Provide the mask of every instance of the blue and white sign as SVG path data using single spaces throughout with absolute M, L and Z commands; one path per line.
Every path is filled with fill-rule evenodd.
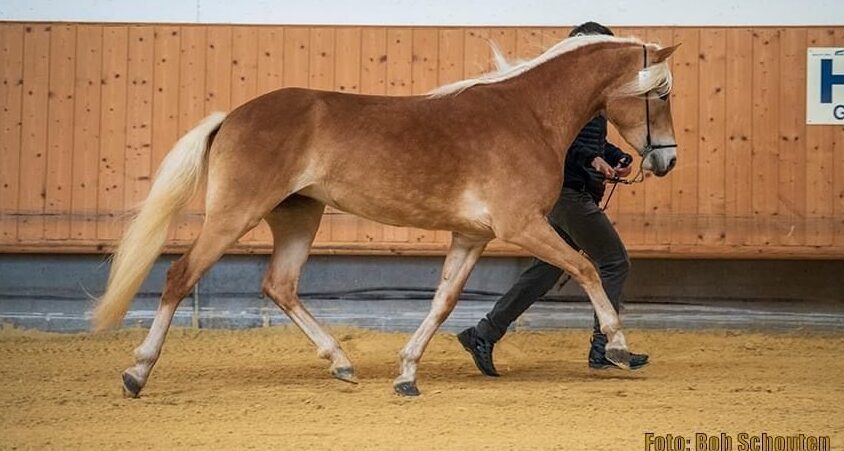
M 844 48 L 825 48 L 814 47 L 808 48 L 807 75 L 807 124 L 844 124 Z

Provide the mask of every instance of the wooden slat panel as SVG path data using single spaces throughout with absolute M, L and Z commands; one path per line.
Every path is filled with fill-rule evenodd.
M 472 78 L 491 71 L 494 66 L 492 60 L 492 54 L 488 45 L 489 31 L 483 28 L 472 28 L 464 31 L 464 78 Z
M 813 246 L 828 246 L 833 244 L 834 238 L 833 216 L 834 194 L 834 160 L 833 127 L 825 126 L 811 126 L 806 128 L 806 164 L 804 169 L 806 186 L 805 244 Z M 833 47 L 835 40 L 835 33 L 833 29 L 812 28 L 807 31 L 807 47 Z
M 243 104 L 256 97 L 258 92 L 258 30 L 254 27 L 237 26 L 232 29 L 232 54 L 231 103 L 232 109 Z M 257 238 L 257 230 L 261 229 L 261 235 L 269 237 L 270 233 L 267 224 L 261 221 L 256 228 L 246 234 L 241 240 L 248 242 L 254 242 Z
M 71 219 L 68 215 L 71 205 L 74 122 L 74 83 L 76 48 L 76 26 L 54 24 L 51 29 L 50 92 L 48 104 L 49 128 L 48 139 L 46 193 L 44 235 L 46 240 L 67 240 L 70 236 L 70 223 Z
M 360 92 L 364 94 L 379 95 L 386 95 L 387 39 L 386 29 L 379 27 L 368 27 L 361 30 L 361 67 Z M 366 243 L 381 242 L 383 238 L 383 229 L 381 225 L 363 218 L 357 218 L 356 225 L 356 241 Z
M 179 138 L 179 87 L 180 65 L 181 29 L 177 26 L 156 26 L 154 33 L 154 76 L 152 134 L 152 156 L 151 169 L 154 176 L 164 157 Z M 175 227 L 171 227 L 168 235 L 171 240 L 175 237 Z
M 98 200 L 97 207 L 98 219 L 97 238 L 105 240 L 113 240 L 119 238 L 122 234 L 121 216 L 124 209 L 124 176 L 126 149 L 126 113 L 128 46 L 128 26 L 109 26 L 103 31 L 103 61 L 101 75 L 101 130 L 98 179 Z
M 463 79 L 464 67 L 465 40 L 463 30 L 455 28 L 439 29 L 438 36 L 437 71 L 437 86 L 445 85 Z M 451 232 L 445 231 L 434 231 L 434 241 L 441 244 L 444 248 L 451 240 Z M 512 34 L 509 44 L 514 52 L 515 44 L 515 30 L 511 30 Z M 501 42 L 505 41 L 502 37 Z
M 283 86 L 284 46 L 284 27 L 262 27 L 258 32 L 258 69 L 257 90 L 259 95 L 279 89 Z
M 180 32 L 179 101 L 178 134 L 177 138 L 182 136 L 195 127 L 199 121 L 205 117 L 205 97 L 207 26 L 182 26 Z M 175 220 L 175 239 L 189 241 L 194 239 L 200 228 L 201 219 L 198 215 L 201 211 L 202 196 L 198 196 L 190 202 L 180 217 Z M 199 192 L 205 192 L 203 187 Z
M 112 220 L 147 195 L 151 175 L 179 136 L 212 110 L 225 110 L 282 85 L 311 86 L 340 91 L 396 95 L 421 94 L 435 86 L 492 69 L 486 38 L 495 40 L 509 57 L 532 58 L 567 34 L 565 28 L 378 28 L 368 27 L 136 26 L 0 23 L 0 69 L 2 73 L 0 125 L 0 225 L 2 250 L 52 248 L 41 244 L 49 240 L 60 248 L 97 250 L 97 246 L 110 246 L 121 230 Z M 782 256 L 844 255 L 843 184 L 838 161 L 843 161 L 841 127 L 804 125 L 805 47 L 843 45 L 841 28 L 706 28 L 617 28 L 616 35 L 636 35 L 662 44 L 683 43 L 673 62 L 675 81 L 674 117 L 679 141 L 679 168 L 666 179 L 649 178 L 643 186 L 619 188 L 609 209 L 630 249 L 643 255 L 689 255 L 750 256 L 770 250 Z M 317 251 L 425 253 L 441 251 L 450 238 L 449 233 L 386 227 L 330 210 L 317 245 Z M 201 197 L 178 219 L 177 247 L 189 242 L 199 229 L 202 220 Z M 239 244 L 243 249 L 268 250 L 269 233 L 255 230 Z M 26 26 L 48 37 L 24 39 Z M 511 248 L 494 243 L 491 252 L 513 252 Z M 613 129 L 609 138 L 627 149 Z M 37 64 L 39 52 L 46 64 Z
M 23 66 L 24 24 L 0 24 L 0 76 L 2 80 L 0 87 L 0 243 L 11 244 L 17 241 L 17 219 L 16 215 L 19 211 L 18 197 L 19 189 L 20 169 L 19 165 L 22 121 L 21 114 L 21 103 L 23 88 Z
M 361 28 L 341 28 L 336 31 L 335 40 L 335 73 L 333 90 L 341 92 L 360 93 L 361 65 Z M 332 219 L 330 241 L 335 242 L 353 242 L 357 239 L 358 229 L 358 220 L 355 216 L 337 210 Z
M 438 80 L 437 62 L 438 58 L 438 30 L 433 28 L 414 28 L 412 32 L 412 45 L 411 94 L 416 95 L 423 95 L 438 86 Z M 408 231 L 410 243 L 433 243 L 436 239 L 435 231 L 412 228 Z
M 148 26 L 130 27 L 129 36 L 127 78 L 128 82 L 127 99 L 127 121 L 125 182 L 124 203 L 126 209 L 131 210 L 144 199 L 149 190 L 152 176 L 152 134 L 155 56 L 155 44 L 154 27 Z
M 806 185 L 805 181 L 806 151 L 806 129 L 805 108 L 799 108 L 806 104 L 806 49 L 807 35 L 805 29 L 784 29 L 780 31 L 781 41 L 779 60 L 781 71 L 780 77 L 779 118 L 779 144 L 778 225 L 776 229 L 776 243 L 786 245 L 799 245 L 805 242 Z
M 387 81 L 386 94 L 391 95 L 411 95 L 412 68 L 412 31 L 408 29 L 387 29 Z M 387 242 L 409 242 L 409 230 L 406 228 L 383 225 L 383 240 Z
M 263 27 L 257 30 L 257 42 L 258 50 L 257 54 L 256 91 L 257 96 L 282 88 L 283 83 L 284 27 Z M 271 232 L 267 224 L 262 221 L 254 230 L 251 237 L 255 242 L 266 243 L 272 242 Z
M 80 25 L 77 30 L 76 77 L 75 85 L 72 195 L 71 202 L 72 210 L 71 239 L 94 239 L 96 235 L 96 219 L 99 146 L 100 142 L 100 107 L 102 52 L 102 39 L 103 27 L 94 25 Z
M 726 205 L 725 196 L 726 183 L 724 178 L 726 161 L 725 154 L 725 135 L 724 124 L 726 113 L 725 85 L 726 81 L 726 34 L 724 29 L 713 29 L 701 34 L 699 64 L 700 81 L 698 97 L 700 108 L 699 116 L 700 146 L 698 158 L 699 172 L 698 213 L 698 241 L 708 244 L 722 243 L 726 239 L 725 220 Z
M 643 220 L 644 236 L 644 244 L 667 244 L 671 243 L 672 207 L 672 183 L 670 179 L 658 179 L 650 176 L 643 185 L 644 191 L 644 216 Z M 647 29 L 645 41 L 653 42 L 665 47 L 673 45 L 673 30 L 669 28 Z M 680 124 L 675 121 L 674 125 L 677 130 Z M 684 159 L 684 155 L 680 153 L 677 158 Z
M 310 29 L 310 41 L 311 47 L 309 67 L 309 87 L 313 89 L 328 90 L 333 90 L 334 86 L 335 60 L 335 33 L 333 29 L 319 27 Z M 327 207 L 316 236 L 315 242 L 331 242 L 334 219 L 339 212 L 331 207 Z
M 778 58 L 780 45 L 779 29 L 759 29 L 754 32 L 753 48 L 754 58 L 753 84 L 753 119 L 752 164 L 753 172 L 752 185 L 753 231 L 750 243 L 758 245 L 769 245 L 775 242 L 774 224 L 778 213 L 778 182 L 779 132 L 770 125 L 779 123 L 779 91 L 780 87 Z
M 19 209 L 22 214 L 18 226 L 18 239 L 26 241 L 43 239 L 44 230 L 43 215 L 46 195 L 47 137 L 48 123 L 47 110 L 49 85 L 50 39 L 50 25 L 38 24 L 25 27 L 24 42 L 22 122 L 20 157 L 20 173 L 24 176 L 20 178 L 19 199 Z
M 619 224 L 622 205 L 626 202 L 630 195 L 626 186 L 618 186 L 609 203 L 604 202 L 601 207 L 606 206 L 605 212 L 621 235 L 622 239 L 626 240 L 625 231 Z M 613 126 L 609 123 L 608 130 L 607 141 L 619 147 L 624 151 L 637 158 L 637 152 L 628 145 Z M 628 28 L 613 28 L 614 32 L 616 36 L 632 36 L 640 30 Z M 639 160 L 636 160 L 634 164 L 638 167 Z
M 834 215 L 836 223 L 834 233 L 835 239 L 834 244 L 838 247 L 844 247 L 844 142 L 844 126 L 838 125 L 833 128 L 835 173 L 836 175 L 833 188 L 834 193 Z M 844 47 L 844 27 L 837 27 L 835 31 L 835 38 L 834 45 L 838 47 Z
M 673 55 L 674 92 L 672 100 L 675 134 L 678 144 L 678 159 L 677 166 L 670 175 L 672 183 L 672 211 L 675 219 L 672 225 L 672 243 L 692 244 L 697 242 L 697 234 L 698 146 L 699 142 L 697 94 L 699 90 L 698 70 L 697 65 L 699 58 L 699 30 L 681 28 L 674 31 L 674 44 L 683 44 Z
M 750 220 L 752 213 L 751 193 L 752 163 L 752 99 L 750 95 L 752 83 L 753 65 L 753 33 L 751 29 L 729 29 L 726 34 L 726 53 L 731 56 L 726 60 L 726 116 L 724 125 L 726 138 L 725 157 L 726 243 L 734 245 L 741 245 L 749 242 L 752 231 Z

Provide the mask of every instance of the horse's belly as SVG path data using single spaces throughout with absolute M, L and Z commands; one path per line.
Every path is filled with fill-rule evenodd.
M 384 224 L 403 227 L 412 227 L 433 230 L 447 230 L 492 237 L 491 221 L 484 205 L 472 195 L 464 195 L 462 199 L 435 199 L 431 196 L 396 193 L 384 194 L 385 193 L 374 194 L 365 190 L 330 190 L 314 186 L 300 190 L 299 194 L 314 198 L 336 209 Z

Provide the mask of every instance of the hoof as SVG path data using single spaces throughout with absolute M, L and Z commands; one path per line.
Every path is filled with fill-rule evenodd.
M 124 396 L 131 398 L 138 398 L 142 387 L 141 383 L 133 376 L 127 371 L 122 374 L 123 390 Z
M 419 396 L 420 392 L 416 386 L 415 382 L 401 382 L 394 385 L 394 389 L 397 394 L 401 396 Z
M 629 351 L 625 349 L 606 349 L 605 354 L 605 358 L 609 361 L 614 365 L 620 368 L 627 370 L 631 369 L 630 365 L 631 355 Z
M 358 379 L 355 376 L 353 367 L 342 367 L 340 368 L 336 368 L 331 371 L 332 374 L 335 378 L 348 383 L 357 384 L 359 383 Z

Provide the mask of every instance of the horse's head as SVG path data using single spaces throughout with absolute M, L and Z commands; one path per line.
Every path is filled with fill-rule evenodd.
M 660 177 L 666 175 L 676 164 L 676 144 L 670 106 L 670 93 L 672 84 L 670 68 L 667 59 L 679 45 L 660 49 L 652 45 L 645 45 L 640 48 L 637 66 L 638 73 L 633 80 L 615 88 L 609 95 L 605 107 L 605 114 L 609 122 L 617 128 L 624 139 L 637 150 L 642 158 L 642 168 L 651 172 Z

